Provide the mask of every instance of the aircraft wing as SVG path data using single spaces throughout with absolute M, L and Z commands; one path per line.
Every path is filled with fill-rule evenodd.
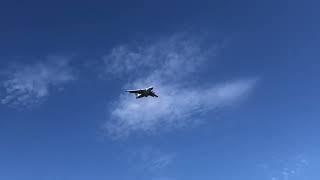
M 136 93 L 140 94 L 143 93 L 144 90 L 139 89 L 137 90 L 127 90 L 127 92 L 132 93 Z
M 154 93 L 152 93 L 151 96 L 153 97 L 157 97 L 159 96 Z

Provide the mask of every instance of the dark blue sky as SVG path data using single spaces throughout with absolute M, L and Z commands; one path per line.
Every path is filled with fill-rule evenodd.
M 319 30 L 317 2 L 232 0 L 222 1 L 81 1 L 1 1 L 0 9 L 0 179 L 10 180 L 103 180 L 107 179 L 124 180 L 318 180 L 320 176 L 318 170 L 320 165 L 319 152 L 319 85 Z M 159 93 L 159 99 L 145 98 L 140 101 L 124 93 L 124 89 L 151 86 Z

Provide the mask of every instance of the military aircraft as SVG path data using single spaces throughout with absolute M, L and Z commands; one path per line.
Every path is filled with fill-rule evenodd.
M 143 89 L 132 90 L 128 90 L 125 92 L 134 93 L 136 95 L 136 99 L 144 97 L 152 96 L 153 97 L 158 97 L 154 92 L 153 90 L 152 92 L 153 88 L 154 87 L 150 87 Z

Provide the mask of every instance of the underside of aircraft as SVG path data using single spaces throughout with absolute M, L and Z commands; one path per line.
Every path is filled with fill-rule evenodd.
M 154 89 L 153 87 L 149 87 L 149 88 L 142 89 L 132 90 L 128 90 L 125 92 L 134 93 L 136 95 L 136 99 L 144 97 L 148 97 L 149 96 L 154 97 L 158 97 L 153 90 Z

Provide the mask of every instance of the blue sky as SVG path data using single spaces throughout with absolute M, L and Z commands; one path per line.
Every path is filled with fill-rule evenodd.
M 0 10 L 0 179 L 11 180 L 106 180 L 263 180 L 318 180 L 320 163 L 319 154 L 319 89 L 319 30 L 317 2 L 279 1 L 234 1 L 93 1 L 32 1 L 25 2 L 2 1 Z M 136 99 L 123 90 L 150 86 L 154 86 L 159 98 Z

